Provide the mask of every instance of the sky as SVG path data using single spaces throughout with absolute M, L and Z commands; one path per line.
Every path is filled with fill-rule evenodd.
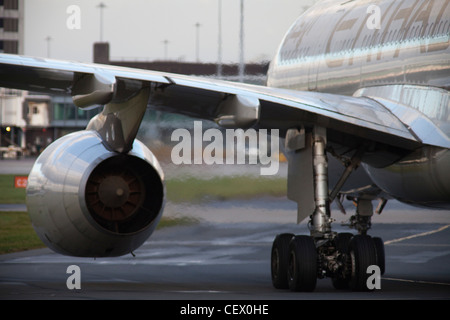
M 100 40 L 100 14 L 99 3 L 103 2 L 106 6 L 103 10 L 103 40 L 110 43 L 110 60 L 154 61 L 166 58 L 164 40 L 168 40 L 167 53 L 168 60 L 187 61 L 196 61 L 196 23 L 200 23 L 199 31 L 199 58 L 201 62 L 216 62 L 218 55 L 218 0 L 48 0 L 25 0 L 24 23 L 24 55 L 88 62 L 92 62 L 92 51 L 93 43 Z M 244 0 L 244 57 L 246 62 L 256 62 L 271 60 L 275 54 L 286 32 L 304 10 L 315 2 L 314 0 Z M 222 62 L 227 63 L 237 63 L 239 58 L 240 0 L 222 0 Z

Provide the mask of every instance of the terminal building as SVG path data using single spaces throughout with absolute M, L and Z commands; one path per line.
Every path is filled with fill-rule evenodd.
M 74 131 L 83 130 L 87 125 L 90 119 L 102 111 L 102 106 L 85 110 L 79 109 L 74 105 L 70 96 L 56 95 L 43 95 L 39 93 L 0 88 L 0 157 L 12 157 L 23 154 L 28 155 L 37 155 L 52 142 L 62 136 Z M 93 62 L 97 63 L 165 72 L 216 78 L 218 77 L 218 65 L 213 63 L 202 63 L 171 61 L 119 61 L 111 60 L 109 54 L 110 45 L 106 42 L 94 43 L 93 50 Z M 24 54 L 24 0 L 0 0 L 0 53 Z M 158 130 L 169 130 L 170 128 L 183 126 L 185 117 L 178 115 L 170 115 L 159 112 L 148 110 L 143 121 L 154 123 L 151 127 L 153 131 Z M 264 83 L 269 63 L 260 64 L 246 64 L 244 82 L 260 84 Z M 232 81 L 238 81 L 238 64 L 225 64 L 220 67 L 221 72 L 220 79 Z M 158 132 L 159 136 L 165 136 L 165 134 Z

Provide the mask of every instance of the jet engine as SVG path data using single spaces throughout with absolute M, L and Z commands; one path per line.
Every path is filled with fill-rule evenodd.
M 164 204 L 165 190 L 163 174 L 160 165 L 150 150 L 137 140 L 134 141 L 132 150 L 126 154 L 117 153 L 108 149 L 97 132 L 88 130 L 67 135 L 57 140 L 44 150 L 37 160 L 29 176 L 27 191 L 27 205 L 32 224 L 40 239 L 51 249 L 61 254 L 86 257 L 120 256 L 131 252 L 140 246 L 152 234 L 162 214 Z

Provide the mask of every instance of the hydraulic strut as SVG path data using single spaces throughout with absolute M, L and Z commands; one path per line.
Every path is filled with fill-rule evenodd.
M 326 146 L 327 142 L 326 137 L 326 129 L 322 127 L 315 127 L 313 133 L 313 162 L 314 184 L 314 194 L 315 208 L 311 220 L 312 224 L 311 233 L 312 237 L 323 237 L 327 238 L 331 233 L 330 201 L 328 186 L 328 160 L 326 154 Z

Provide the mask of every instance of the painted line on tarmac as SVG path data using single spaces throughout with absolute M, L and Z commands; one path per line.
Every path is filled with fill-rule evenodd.
M 403 241 L 411 239 L 425 236 L 437 233 L 442 231 L 445 230 L 450 227 L 450 225 L 446 225 L 437 229 L 426 232 L 421 233 L 400 238 L 387 241 L 384 242 L 385 245 L 389 245 Z M 394 281 L 412 283 L 420 284 L 439 285 L 450 286 L 450 283 L 437 282 L 433 282 L 420 280 L 413 280 L 394 278 L 387 278 L 383 277 L 382 280 Z
M 440 232 L 450 227 L 450 224 L 441 227 L 437 229 L 426 232 L 421 233 L 400 238 L 387 241 L 384 242 L 384 245 L 388 245 L 406 240 L 412 239 L 414 238 L 421 237 L 429 235 Z
M 413 280 L 394 278 L 387 278 L 383 277 L 382 279 L 384 280 L 395 281 L 413 283 L 424 284 L 439 285 L 450 286 L 450 283 L 436 282 L 427 281 L 419 280 Z

